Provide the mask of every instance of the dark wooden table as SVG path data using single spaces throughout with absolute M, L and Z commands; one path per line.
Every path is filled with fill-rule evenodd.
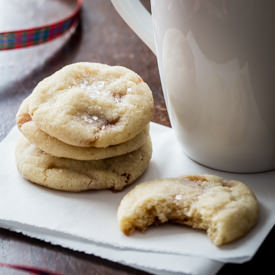
M 41 79 L 67 64 L 79 61 L 90 61 L 123 65 L 137 72 L 149 85 L 153 91 L 155 103 L 155 110 L 154 121 L 168 126 L 170 125 L 164 101 L 155 57 L 141 41 L 126 25 L 118 15 L 108 0 L 85 0 L 82 16 L 82 23 L 72 36 L 67 36 L 45 45 L 27 49 L 5 52 L 0 52 L 0 141 L 15 123 L 14 118 L 18 107 L 23 98 L 29 94 L 37 83 Z M 26 237 L 0 228 L 0 262 L 15 263 L 37 266 L 65 274 L 144 274 L 146 273 L 90 255 L 76 252 Z M 13 28 L 14 20 L 17 16 L 12 9 L 12 4 L 17 4 L 17 12 L 24 10 L 25 21 L 31 24 L 43 23 L 45 19 L 61 17 L 71 9 L 71 2 L 52 1 L 51 6 L 45 7 L 36 7 L 40 11 L 32 13 L 28 10 L 27 1 L 9 1 L 10 5 L 5 12 L 4 2 L 0 0 L 0 26 Z M 255 256 L 250 262 L 243 264 L 227 264 L 218 273 L 224 275 L 231 274 L 255 274 L 259 272 L 266 274 L 275 274 L 272 260 L 275 253 L 275 228 L 271 232 Z M 22 274 L 13 270 L 0 268 L 0 274 Z M 149 6 L 148 1 L 143 1 L 145 5 Z M 59 6 L 63 5 L 62 10 Z M 264 270 L 270 270 L 265 273 Z

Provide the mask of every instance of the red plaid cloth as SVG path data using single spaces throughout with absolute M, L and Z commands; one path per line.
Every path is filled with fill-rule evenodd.
M 36 45 L 50 41 L 60 36 L 68 30 L 73 26 L 78 23 L 83 0 L 77 0 L 77 6 L 74 12 L 69 16 L 59 21 L 50 24 L 29 29 L 19 30 L 7 32 L 0 32 L 0 50 L 5 50 L 22 48 Z

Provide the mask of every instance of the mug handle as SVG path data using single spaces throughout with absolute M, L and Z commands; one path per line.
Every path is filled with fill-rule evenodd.
M 141 39 L 151 50 L 155 55 L 155 48 L 153 30 L 152 18 L 150 14 L 141 3 L 139 0 L 111 0 L 112 4 L 120 15 L 124 20 Z

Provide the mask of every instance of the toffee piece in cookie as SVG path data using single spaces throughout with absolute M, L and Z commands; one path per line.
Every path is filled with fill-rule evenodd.
M 242 236 L 250 230 L 256 223 L 258 216 L 258 203 L 256 198 L 252 191 L 244 184 L 238 181 L 232 180 L 227 181 L 217 176 L 209 175 L 192 175 L 176 178 L 155 180 L 140 184 L 133 189 L 122 199 L 118 211 L 118 220 L 122 232 L 127 235 L 131 235 L 135 230 L 144 231 L 151 225 L 155 223 L 164 223 L 168 221 L 172 221 L 190 226 L 196 228 L 206 230 L 209 237 L 215 245 L 221 245 L 232 241 Z
M 103 64 L 83 62 L 66 66 L 52 75 L 44 79 L 37 85 L 32 94 L 28 104 L 28 113 L 25 115 L 30 117 L 39 128 L 47 134 L 67 144 L 83 147 L 106 147 L 122 143 L 132 139 L 140 133 L 152 118 L 153 112 L 153 99 L 151 90 L 141 77 L 134 72 L 124 67 L 118 66 L 111 66 Z

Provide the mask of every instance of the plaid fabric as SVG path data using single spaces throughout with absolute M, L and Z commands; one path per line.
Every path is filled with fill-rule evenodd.
M 69 16 L 57 22 L 48 25 L 37 27 L 30 29 L 21 30 L 8 32 L 0 32 L 0 50 L 5 50 L 22 48 L 36 45 L 50 41 L 60 36 L 68 30 L 73 26 L 79 21 L 79 16 L 82 4 L 82 0 L 77 0 L 77 6 L 75 11 Z

